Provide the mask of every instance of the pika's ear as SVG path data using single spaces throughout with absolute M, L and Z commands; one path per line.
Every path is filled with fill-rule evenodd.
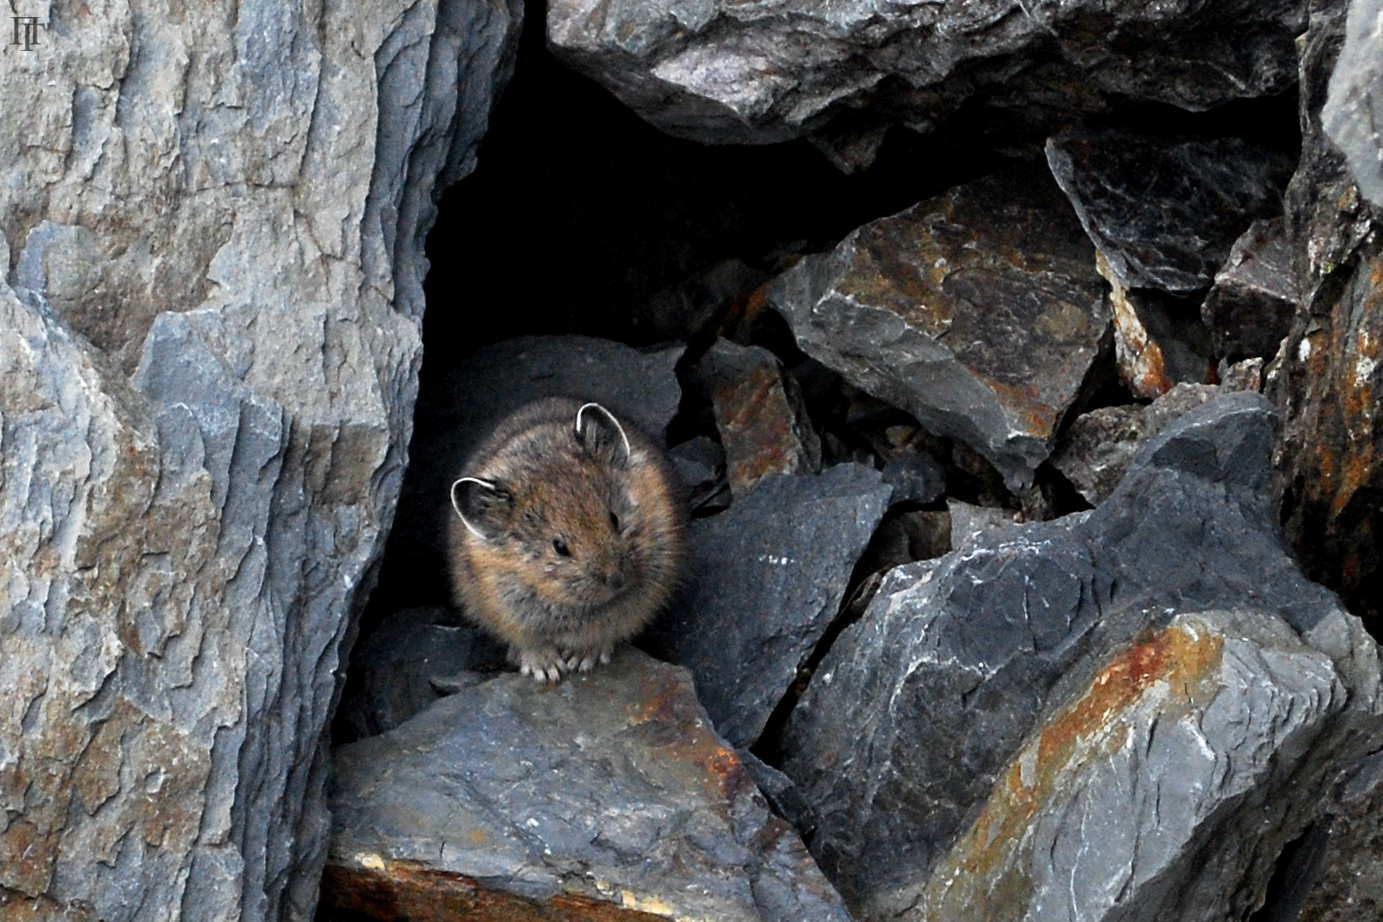
M 627 464 L 632 452 L 629 440 L 622 426 L 606 408 L 594 402 L 587 402 L 577 412 L 575 426 L 575 436 L 578 442 L 591 451 L 607 453 L 619 464 Z
M 450 490 L 450 499 L 454 510 L 467 530 L 474 536 L 483 540 L 490 540 L 496 535 L 502 522 L 513 503 L 513 495 L 497 481 L 489 481 L 472 477 L 462 477 L 453 483 Z

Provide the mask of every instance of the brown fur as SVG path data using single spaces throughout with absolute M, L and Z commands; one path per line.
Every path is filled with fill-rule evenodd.
M 565 670 L 590 670 L 598 662 L 607 662 L 614 645 L 637 634 L 668 601 L 678 581 L 683 555 L 684 510 L 665 454 L 647 437 L 600 407 L 563 397 L 530 403 L 502 421 L 470 458 L 452 489 L 449 551 L 453 596 L 471 620 L 508 643 L 511 658 L 527 674 L 543 681 L 558 681 Z

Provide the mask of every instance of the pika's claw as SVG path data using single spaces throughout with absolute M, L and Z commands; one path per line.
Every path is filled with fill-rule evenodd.
M 561 681 L 564 664 L 561 654 L 554 648 L 542 648 L 540 649 L 521 649 L 516 651 L 518 664 L 522 673 L 544 683 L 556 683 Z
M 595 650 L 586 650 L 569 653 L 564 660 L 564 664 L 567 669 L 583 672 L 589 672 L 597 665 L 608 664 L 611 660 L 612 648 L 608 646 Z

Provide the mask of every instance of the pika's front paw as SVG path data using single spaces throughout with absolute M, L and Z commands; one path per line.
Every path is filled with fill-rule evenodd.
M 561 682 L 565 664 L 561 653 L 554 647 L 520 649 L 510 648 L 510 660 L 516 662 L 523 674 L 530 676 L 539 682 L 552 683 Z
M 608 645 L 601 648 L 573 651 L 566 653 L 563 664 L 567 670 L 577 670 L 584 673 L 589 672 L 598 664 L 608 664 L 611 660 L 613 647 Z

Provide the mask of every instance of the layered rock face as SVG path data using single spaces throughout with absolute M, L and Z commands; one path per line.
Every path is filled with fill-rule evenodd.
M 1030 3 L 1007 0 L 947 0 L 937 3 L 820 2 L 787 0 L 750 4 L 667 0 L 605 4 L 589 0 L 556 0 L 548 9 L 548 40 L 556 53 L 577 70 L 597 80 L 647 120 L 667 132 L 707 143 L 766 143 L 809 134 L 846 170 L 869 164 L 881 138 L 880 127 L 894 121 L 927 132 L 968 104 L 989 108 L 994 121 L 1030 129 L 1108 106 L 1113 99 L 1148 99 L 1199 111 L 1236 98 L 1275 93 L 1291 84 L 1295 68 L 1294 40 L 1306 18 L 1303 1 L 1149 4 L 1082 0 Z
M 6 174 L 0 208 L 0 618 L 0 917 L 251 920 L 311 917 L 327 844 L 325 728 L 335 701 L 343 644 L 374 573 L 399 490 L 420 358 L 422 239 L 433 218 L 432 185 L 468 173 L 494 97 L 509 73 L 522 5 L 448 2 L 341 8 L 212 3 L 177 10 L 151 3 L 51 9 L 34 48 L 7 48 L 0 69 L 0 158 Z

